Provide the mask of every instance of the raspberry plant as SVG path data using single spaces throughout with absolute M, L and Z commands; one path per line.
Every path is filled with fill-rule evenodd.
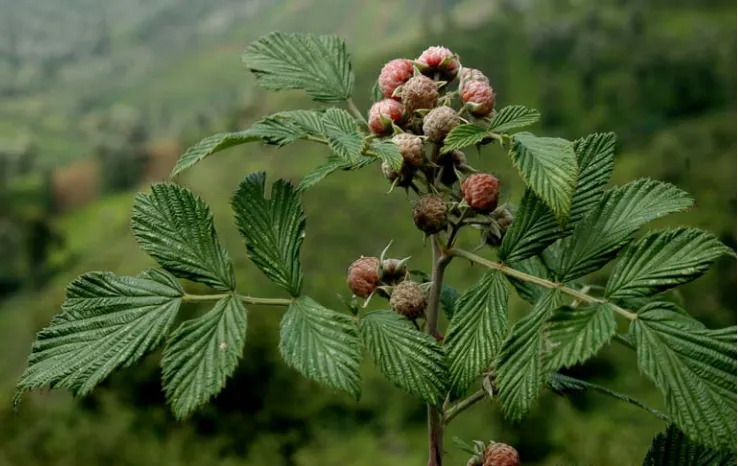
M 283 179 L 268 184 L 265 172 L 247 174 L 231 199 L 236 223 L 252 263 L 285 292 L 285 297 L 255 297 L 241 293 L 227 252 L 219 242 L 208 205 L 189 189 L 173 183 L 154 184 L 150 193 L 136 195 L 131 228 L 141 247 L 161 266 L 131 277 L 93 271 L 78 278 L 68 288 L 62 310 L 38 336 L 17 389 L 16 404 L 24 391 L 42 387 L 61 388 L 83 396 L 118 367 L 127 367 L 163 343 L 162 376 L 164 392 L 176 418 L 184 418 L 221 391 L 244 351 L 248 311 L 259 306 L 285 306 L 278 348 L 285 362 L 306 377 L 359 398 L 361 353 L 367 353 L 387 379 L 428 405 L 429 466 L 442 465 L 444 428 L 460 413 L 488 397 L 498 402 L 507 419 L 522 420 L 544 388 L 562 394 L 590 389 L 632 404 L 665 421 L 669 427 L 654 439 L 644 465 L 727 464 L 736 450 L 736 328 L 709 329 L 667 298 L 668 290 L 700 277 L 720 255 L 736 255 L 711 234 L 687 227 L 654 230 L 636 239 L 635 234 L 651 220 L 692 207 L 690 195 L 667 183 L 642 178 L 616 188 L 607 187 L 614 163 L 615 135 L 601 132 L 572 141 L 515 131 L 537 122 L 539 112 L 516 104 L 495 111 L 495 93 L 483 72 L 463 66 L 458 57 L 445 47 L 430 47 L 415 60 L 394 59 L 380 71 L 367 120 L 351 99 L 355 80 L 345 44 L 336 36 L 272 33 L 250 44 L 242 59 L 262 87 L 275 91 L 300 89 L 316 102 L 346 105 L 281 112 L 264 118 L 245 131 L 212 135 L 185 152 L 172 171 L 173 178 L 208 156 L 240 144 L 258 142 L 280 146 L 304 140 L 328 146 L 329 157 L 294 186 Z M 344 312 L 331 310 L 304 294 L 299 251 L 307 230 L 300 195 L 334 172 L 363 169 L 378 164 L 391 189 L 405 189 L 414 202 L 407 209 L 433 251 L 431 271 L 409 269 L 409 258 L 361 257 L 348 268 L 347 283 L 354 295 Z M 559 370 L 585 362 L 612 340 L 635 351 L 639 370 L 663 392 L 667 413 L 661 413 L 623 394 L 562 374 Z M 462 149 L 491 144 L 509 154 L 527 187 L 517 207 L 499 203 L 500 179 L 472 168 Z M 472 455 L 468 465 L 516 465 L 526 458 L 511 446 L 474 439 L 456 441 Z M 471 262 L 485 269 L 477 282 L 460 294 L 443 282 L 446 267 Z M 480 234 L 480 249 L 495 249 L 497 261 L 456 246 L 459 231 L 475 228 Z M 214 302 L 211 311 L 172 328 L 180 308 L 187 302 Z M 532 305 L 529 313 L 515 323 L 507 322 L 511 288 Z M 588 286 L 583 279 L 615 261 L 605 287 Z M 215 294 L 186 294 L 178 279 L 209 285 Z M 450 322 L 442 334 L 438 318 L 443 307 Z M 365 311 L 368 301 L 381 301 L 385 310 Z

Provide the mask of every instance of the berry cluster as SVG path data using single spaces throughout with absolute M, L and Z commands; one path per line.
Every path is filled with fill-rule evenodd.
M 386 138 L 396 145 L 402 157 L 402 165 L 398 170 L 388 163 L 382 164 L 382 174 L 393 185 L 415 192 L 419 197 L 413 208 L 413 219 L 416 226 L 428 236 L 450 232 L 449 246 L 459 228 L 469 226 L 481 231 L 482 244 L 498 246 L 513 219 L 511 210 L 499 205 L 499 180 L 491 174 L 479 173 L 467 164 L 467 156 L 460 150 L 443 150 L 445 138 L 457 126 L 470 120 L 489 119 L 494 113 L 495 93 L 487 77 L 480 70 L 462 67 L 458 56 L 445 47 L 435 46 L 427 49 L 415 60 L 396 58 L 385 64 L 378 77 L 378 87 L 385 98 L 375 103 L 369 111 L 368 128 L 378 138 Z M 371 298 L 375 293 L 387 297 L 393 310 L 412 320 L 423 316 L 427 299 L 425 291 L 428 285 L 409 280 L 403 262 L 401 271 L 391 264 L 393 259 L 362 257 L 349 266 L 347 284 L 356 297 Z

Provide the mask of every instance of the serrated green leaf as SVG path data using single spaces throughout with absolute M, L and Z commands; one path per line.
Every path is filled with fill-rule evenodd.
M 305 90 L 308 96 L 314 100 L 329 103 L 347 100 L 352 95 L 354 80 L 351 63 L 344 41 L 335 35 L 326 35 L 318 36 L 311 34 L 273 32 L 254 41 L 243 54 L 242 61 L 247 68 L 255 74 L 258 83 L 264 88 L 275 91 L 294 89 Z
M 552 247 L 561 249 L 556 255 L 560 259 L 557 263 L 548 264 L 560 280 L 567 281 L 575 279 L 597 270 L 607 262 L 624 246 L 631 240 L 634 233 L 649 221 L 689 208 L 693 202 L 687 193 L 670 184 L 646 179 L 640 179 L 606 192 L 596 207 L 580 222 L 576 226 L 571 236 L 560 241 Z
M 623 252 L 622 257 L 616 265 L 607 284 L 605 295 L 611 299 L 630 298 L 651 295 L 693 280 L 705 273 L 713 262 L 722 255 L 731 251 L 714 236 L 696 228 L 677 228 L 650 233 L 632 244 Z
M 299 196 L 290 183 L 280 179 L 273 183 L 269 200 L 265 197 L 266 179 L 266 172 L 257 172 L 249 175 L 242 181 L 232 199 L 231 203 L 234 210 L 238 229 L 245 240 L 249 257 L 260 270 L 273 282 L 282 287 L 293 296 L 298 296 L 301 290 L 303 274 L 300 263 L 300 250 L 305 234 L 305 225 L 306 221 Z
M 507 309 L 509 293 L 505 277 L 500 271 L 491 270 L 486 272 L 480 280 L 461 295 L 457 301 L 453 318 L 450 323 L 445 341 L 446 352 L 449 363 L 450 382 L 452 391 L 459 396 L 463 395 L 471 384 L 490 366 L 499 350 L 507 332 Z
M 543 352 L 545 348 L 545 324 L 555 309 L 561 305 L 561 297 L 558 290 L 549 290 L 536 304 L 531 312 L 515 323 L 510 334 L 505 341 L 496 364 L 496 380 L 503 412 L 506 418 L 515 421 L 522 419 L 534 405 L 537 399 L 541 388 L 545 383 L 547 376 L 543 369 Z
M 201 140 L 193 146 L 187 149 L 185 153 L 178 159 L 170 175 L 170 179 L 174 178 L 182 172 L 198 163 L 209 156 L 235 146 L 246 143 L 263 140 L 260 135 L 250 130 L 242 131 L 226 133 L 219 133 L 205 138 Z
M 708 448 L 692 441 L 672 423 L 666 431 L 659 434 L 654 438 L 650 448 L 643 462 L 643 466 L 736 466 L 735 456 L 728 452 L 719 452 Z
M 675 424 L 691 438 L 710 447 L 736 449 L 736 348 L 734 344 L 715 337 L 715 332 L 707 329 L 683 325 L 684 316 L 669 309 L 652 305 L 638 312 L 638 318 L 631 323 L 631 330 L 635 338 L 640 369 L 655 382 L 664 394 L 668 411 Z
M 551 346 L 546 353 L 546 365 L 549 370 L 555 371 L 563 367 L 569 367 L 585 361 L 596 354 L 612 337 L 617 329 L 613 311 L 608 303 L 576 308 L 566 306 L 557 309 L 549 320 L 547 326 L 547 338 Z
M 453 317 L 460 294 L 457 289 L 447 284 L 443 284 L 442 287 L 440 297 L 440 302 L 447 319 L 451 321 Z
M 526 281 L 507 276 L 508 279 L 515 288 L 520 297 L 529 303 L 534 304 L 545 294 L 547 289 L 539 285 Z M 543 279 L 550 279 L 550 271 L 541 259 L 537 256 L 534 256 L 508 266 L 514 269 Z
M 77 395 L 84 395 L 116 369 L 129 366 L 159 345 L 172 323 L 178 311 L 184 292 L 174 277 L 163 271 L 152 270 L 137 277 L 118 276 L 108 272 L 92 272 L 81 276 L 69 285 L 61 313 L 54 317 L 49 326 L 39 332 L 33 345 L 27 368 L 18 381 L 14 403 L 18 402 L 23 392 L 44 386 L 68 390 Z
M 297 188 L 297 192 L 303 192 L 313 187 L 329 175 L 337 171 L 349 171 L 363 168 L 375 162 L 377 159 L 370 157 L 361 157 L 358 162 L 354 163 L 347 162 L 336 156 L 330 156 L 326 162 L 318 166 L 303 177 Z
M 176 418 L 182 420 L 222 390 L 227 380 L 235 370 L 243 353 L 247 323 L 247 312 L 240 298 L 234 294 L 220 299 L 209 312 L 198 318 L 186 321 L 172 334 L 167 343 L 162 360 L 162 373 L 163 385 L 167 400 Z
M 565 395 L 569 392 L 574 391 L 578 391 L 593 390 L 633 405 L 646 411 L 658 418 L 664 421 L 669 421 L 668 416 L 627 395 L 611 390 L 603 386 L 595 384 L 561 374 L 555 373 L 551 373 L 548 385 L 551 390 L 561 395 Z
M 374 155 L 384 163 L 386 163 L 396 170 L 401 168 L 403 159 L 398 147 L 390 140 L 382 140 L 376 139 L 371 142 L 369 149 L 370 154 Z
M 446 153 L 466 147 L 476 145 L 492 139 L 489 132 L 485 129 L 479 126 L 472 124 L 461 124 L 452 129 L 447 135 L 444 140 L 444 144 L 442 149 L 442 153 Z
M 448 374 L 443 349 L 430 335 L 417 331 L 407 319 L 391 311 L 372 311 L 362 318 L 359 325 L 362 342 L 381 372 L 398 387 L 419 398 L 433 405 L 438 406 L 443 403 L 448 387 Z
M 364 139 L 363 134 L 359 133 L 356 121 L 349 113 L 344 110 L 336 108 L 331 108 L 325 111 L 323 122 L 325 129 L 325 133 L 328 139 L 331 150 L 339 157 L 349 162 L 356 163 L 361 156 L 364 148 Z
M 571 142 L 559 138 L 539 137 L 527 132 L 515 134 L 512 138 L 510 153 L 513 162 L 520 172 L 526 184 L 550 209 L 560 224 L 565 224 L 571 213 L 572 196 L 576 187 L 578 172 L 576 156 Z
M 214 227 L 212 214 L 206 203 L 187 188 L 168 183 L 152 184 L 151 194 L 138 193 L 135 198 L 131 220 L 133 232 L 141 248 L 153 258 L 164 268 L 176 276 L 203 283 L 221 290 L 230 290 L 235 288 L 235 280 L 231 263 L 226 249 L 220 244 Z
M 550 211 L 540 199 L 529 188 L 525 191 L 515 220 L 503 239 L 499 253 L 501 258 L 507 262 L 517 262 L 537 254 L 558 239 L 564 236 L 594 207 L 601 197 L 608 182 L 614 165 L 615 135 L 611 133 L 596 133 L 575 141 L 574 146 L 579 170 L 577 186 L 572 199 L 572 214 L 566 227 L 562 229 Z
M 538 110 L 525 107 L 521 105 L 513 105 L 504 107 L 497 112 L 489 125 L 489 131 L 500 133 L 508 132 L 510 130 L 528 126 L 534 124 L 539 121 L 541 115 Z
M 358 398 L 360 391 L 360 379 L 359 368 L 361 356 L 359 339 L 356 322 L 352 317 L 327 309 L 309 297 L 301 297 L 290 305 L 281 322 L 279 350 L 286 363 L 307 378 L 332 388 L 340 389 Z
M 272 145 L 282 146 L 311 137 L 325 137 L 325 128 L 323 124 L 324 111 L 320 110 L 294 110 L 290 111 L 280 112 L 266 117 L 254 123 L 248 131 L 258 136 L 264 143 Z

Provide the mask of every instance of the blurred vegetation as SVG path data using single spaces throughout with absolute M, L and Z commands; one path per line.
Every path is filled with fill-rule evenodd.
M 150 174 L 153 138 L 185 146 L 212 132 L 241 128 L 265 114 L 312 104 L 296 93 L 266 95 L 239 66 L 238 55 L 250 40 L 272 29 L 339 33 L 347 38 L 357 76 L 357 103 L 365 109 L 379 69 L 389 58 L 417 56 L 427 45 L 444 44 L 459 54 L 463 63 L 484 70 L 498 92 L 498 105 L 523 104 L 540 109 L 544 117 L 537 133 L 574 138 L 596 131 L 617 131 L 620 142 L 614 184 L 645 176 L 669 181 L 694 194 L 697 208 L 660 221 L 656 225 L 692 224 L 713 232 L 732 248 L 736 248 L 736 53 L 735 3 L 720 0 L 428 1 L 430 16 L 418 15 L 415 1 L 308 0 L 235 2 L 194 0 L 106 3 L 87 0 L 65 0 L 61 17 L 47 2 L 0 0 L 5 27 L 0 29 L 1 137 L 27 133 L 36 161 L 18 172 L 7 168 L 19 151 L 2 149 L 0 185 L 0 282 L 18 281 L 0 305 L 0 443 L 0 465 L 320 465 L 426 464 L 425 408 L 392 387 L 369 364 L 364 369 L 363 396 L 359 403 L 308 382 L 280 362 L 276 347 L 280 309 L 251 309 L 244 361 L 217 400 L 185 423 L 175 423 L 160 393 L 158 353 L 133 368 L 120 371 L 88 397 L 77 401 L 58 391 L 28 395 L 16 416 L 9 400 L 34 334 L 59 310 L 67 282 L 91 269 L 132 275 L 154 264 L 136 245 L 128 227 L 133 185 L 165 177 L 170 165 Z M 525 464 L 639 465 L 651 439 L 665 425 L 632 407 L 589 393 L 566 399 L 547 393 L 531 416 L 519 426 L 506 424 L 492 402 L 461 415 L 447 431 L 448 465 L 465 464 L 465 454 L 455 449 L 450 438 L 507 440 L 520 450 Z M 412 255 L 412 267 L 427 268 L 429 252 L 412 222 L 403 192 L 386 195 L 376 165 L 365 170 L 331 176 L 303 197 L 309 220 L 303 256 L 308 294 L 339 310 L 346 266 L 357 256 L 377 254 L 392 238 L 396 256 Z M 221 238 L 229 248 L 245 291 L 265 296 L 279 293 L 247 261 L 226 201 L 244 175 L 257 169 L 296 181 L 326 156 L 325 148 L 304 143 L 280 150 L 252 145 L 215 156 L 194 168 L 183 180 L 212 205 Z M 706 275 L 672 297 L 711 327 L 735 325 L 735 262 L 724 258 Z M 638 373 L 633 352 L 609 346 L 594 361 L 571 372 L 662 407 L 659 392 Z M 502 179 L 505 195 L 515 202 L 523 191 L 514 169 L 499 148 L 486 148 L 474 163 Z M 37 221 L 63 237 L 64 245 L 33 252 L 21 246 Z M 460 289 L 472 283 L 481 271 L 458 262 L 450 267 L 449 282 Z M 528 309 L 517 299 L 512 309 L 518 316 Z M 453 11 L 451 22 L 441 21 L 438 11 Z M 434 21 L 434 27 L 424 31 L 421 21 Z M 82 35 L 82 24 L 97 32 Z M 43 263 L 44 274 L 31 271 Z M 478 238 L 461 238 L 472 246 Z

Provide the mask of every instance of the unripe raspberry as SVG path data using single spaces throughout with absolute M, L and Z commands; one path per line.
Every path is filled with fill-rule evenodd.
M 381 278 L 382 282 L 389 283 L 395 283 L 404 280 L 407 273 L 407 267 L 403 261 L 398 259 L 390 258 L 383 261 L 381 265 L 382 274 Z
M 484 461 L 483 466 L 520 466 L 520 458 L 518 453 L 512 446 L 502 443 L 493 443 L 487 447 L 484 453 Z
M 495 177 L 489 174 L 483 173 L 478 173 L 472 175 L 465 179 L 461 186 L 462 194 L 465 201 L 474 209 L 483 213 L 488 213 L 494 211 L 497 206 L 499 194 L 499 180 Z
M 505 235 L 514 220 L 514 214 L 506 207 L 495 209 L 495 211 L 490 215 L 492 221 L 483 232 L 483 238 L 488 245 L 495 246 L 500 246 Z
M 380 281 L 379 270 L 379 260 L 375 257 L 361 257 L 355 261 L 349 266 L 347 276 L 347 283 L 354 295 L 363 298 L 370 296 L 378 286 Z
M 400 100 L 398 96 L 393 96 L 395 90 L 409 80 L 413 75 L 414 70 L 411 60 L 405 59 L 394 59 L 384 65 L 380 73 L 378 81 L 379 87 L 385 97 Z
M 434 76 L 437 72 L 446 80 L 452 80 L 456 75 L 460 66 L 459 60 L 454 55 L 452 51 L 445 47 L 439 46 L 432 46 L 427 49 L 417 58 L 416 62 L 423 73 L 429 76 Z
M 441 106 L 430 111 L 425 117 L 423 123 L 423 133 L 431 142 L 439 142 L 443 141 L 447 134 L 460 123 L 460 119 L 455 110 L 446 106 Z
M 417 168 L 423 165 L 424 161 L 424 150 L 423 141 L 420 137 L 406 133 L 401 133 L 394 136 L 392 140 L 399 150 L 403 158 L 403 164 L 409 167 Z
M 482 82 L 489 85 L 489 80 L 480 70 L 471 68 L 463 68 L 461 75 L 461 82 L 464 84 L 474 81 Z
M 489 115 L 494 108 L 495 102 L 495 96 L 494 91 L 488 84 L 481 81 L 465 82 L 461 94 L 462 101 L 464 102 L 472 115 L 479 117 L 483 117 Z
M 435 107 L 438 101 L 439 93 L 436 83 L 431 79 L 423 75 L 419 75 L 411 78 L 402 88 L 401 97 L 405 112 L 410 115 L 417 110 L 424 109 L 430 109 Z
M 419 283 L 412 281 L 403 281 L 394 287 L 390 299 L 390 305 L 393 310 L 412 320 L 416 319 L 422 316 L 426 305 L 426 296 L 424 291 Z
M 403 106 L 398 102 L 391 99 L 384 99 L 384 100 L 377 102 L 370 108 L 369 115 L 369 127 L 372 132 L 379 135 L 387 133 L 391 131 L 391 122 L 396 122 L 402 119 L 403 113 Z
M 422 197 L 415 205 L 413 213 L 413 218 L 416 226 L 427 234 L 434 234 L 444 230 L 448 224 L 447 215 L 447 209 L 444 200 L 439 196 L 431 194 Z

